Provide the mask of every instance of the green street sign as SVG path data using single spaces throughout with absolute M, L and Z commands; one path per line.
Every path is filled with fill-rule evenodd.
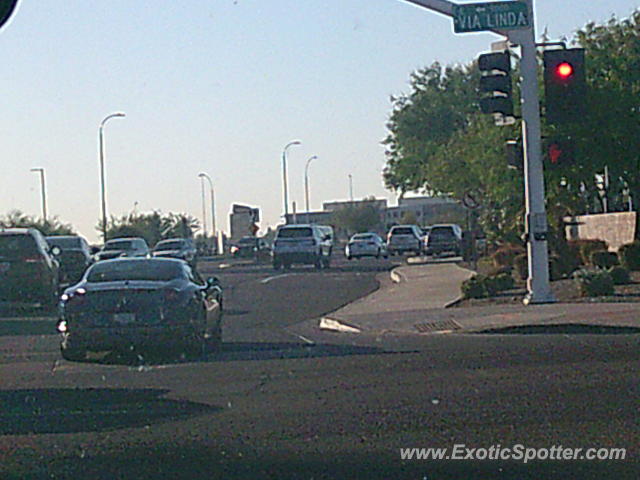
M 506 1 L 502 2 L 479 3 L 469 4 L 457 4 L 453 6 L 454 33 L 462 33 L 492 30 L 510 30 L 530 27 L 530 22 L 528 9 L 526 3 L 517 1 Z
M 8 20 L 12 14 L 14 10 L 18 0 L 0 0 L 0 27 L 2 27 Z

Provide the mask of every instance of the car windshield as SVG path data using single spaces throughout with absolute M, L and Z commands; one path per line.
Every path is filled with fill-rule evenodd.
M 391 234 L 394 235 L 414 235 L 414 231 L 412 228 L 408 227 L 400 227 L 392 229 Z
M 169 241 L 164 241 L 160 242 L 156 245 L 155 250 L 178 250 L 183 248 L 186 246 L 186 242 L 181 240 L 173 240 Z
M 370 241 L 375 240 L 375 236 L 371 234 L 355 234 L 351 239 L 351 241 Z
M 451 238 L 455 237 L 454 233 L 452 228 L 446 227 L 435 227 L 431 229 L 429 234 L 429 238 L 434 239 L 440 239 Z
M 301 227 L 299 228 L 284 228 L 279 230 L 278 234 L 278 238 L 307 238 L 313 236 L 313 230 L 308 227 Z
M 46 237 L 47 242 L 51 247 L 56 246 L 63 250 L 68 249 L 81 248 L 81 239 L 78 237 Z
M 37 253 L 38 249 L 34 240 L 30 235 L 0 235 L 0 255 L 4 256 L 27 255 Z
M 114 261 L 105 261 L 97 263 L 90 268 L 87 273 L 87 281 L 93 283 L 98 283 L 116 281 L 124 281 L 128 280 L 135 281 L 158 281 L 165 282 L 180 278 L 184 278 L 184 271 L 181 265 L 175 262 L 152 260 L 118 260 Z
M 104 249 L 105 251 L 114 250 L 130 250 L 134 248 L 133 240 L 118 240 L 116 241 L 110 241 L 105 244 Z
M 238 245 L 250 246 L 256 244 L 256 238 L 248 237 L 246 237 L 239 240 Z

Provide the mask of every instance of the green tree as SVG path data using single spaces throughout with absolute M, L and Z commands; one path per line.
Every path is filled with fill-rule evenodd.
M 57 216 L 46 220 L 27 215 L 18 210 L 13 210 L 0 219 L 0 226 L 6 228 L 22 227 L 23 228 L 37 228 L 44 236 L 55 235 L 71 235 L 75 234 L 73 227 L 69 224 L 62 223 Z
M 580 170 L 585 183 L 590 189 L 594 189 L 593 175 L 604 171 L 605 164 L 616 184 L 619 178 L 628 185 L 636 210 L 640 202 L 640 109 L 638 105 L 640 88 L 640 10 L 636 10 L 629 18 L 620 20 L 613 17 L 607 22 L 602 24 L 590 23 L 576 34 L 577 43 L 586 49 L 587 80 L 589 91 L 587 102 L 588 113 L 581 123 L 568 132 L 576 138 L 579 146 Z M 640 229 L 636 227 L 636 234 L 640 239 Z
M 159 240 L 175 237 L 180 237 L 193 238 L 195 230 L 199 228 L 199 222 L 193 217 L 187 214 L 174 214 L 176 213 L 163 214 L 158 211 L 154 211 L 150 213 L 132 213 L 118 218 L 113 216 L 108 223 L 107 234 L 107 239 L 122 237 L 143 237 L 150 246 L 155 245 Z M 101 223 L 95 228 L 101 232 Z
M 345 231 L 349 236 L 355 233 L 373 230 L 377 230 L 381 223 L 381 215 L 380 211 L 373 202 L 367 202 L 366 201 L 347 206 L 338 210 L 334 213 L 333 220 L 336 227 Z

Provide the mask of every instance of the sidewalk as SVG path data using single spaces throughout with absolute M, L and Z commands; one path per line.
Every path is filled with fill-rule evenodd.
M 389 274 L 381 274 L 381 289 L 328 315 L 320 321 L 320 328 L 330 330 L 376 334 L 393 333 L 407 334 L 456 333 L 470 333 L 492 329 L 502 329 L 511 327 L 553 325 L 582 325 L 604 327 L 625 327 L 640 328 L 640 303 L 560 303 L 535 305 L 511 304 L 499 304 L 479 307 L 457 308 L 444 308 L 460 297 L 460 283 L 475 273 L 450 262 L 432 262 L 425 264 L 400 266 Z

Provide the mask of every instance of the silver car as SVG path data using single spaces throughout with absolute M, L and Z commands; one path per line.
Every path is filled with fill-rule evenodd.
M 345 248 L 345 255 L 349 261 L 354 258 L 369 257 L 381 258 L 380 257 L 388 258 L 388 253 L 386 245 L 382 238 L 377 233 L 366 232 L 368 233 L 359 233 L 352 236 Z
M 409 252 L 419 255 L 422 253 L 423 247 L 423 239 L 421 229 L 416 225 L 396 225 L 391 228 L 388 234 L 387 243 L 387 248 L 390 254 L 403 254 Z

